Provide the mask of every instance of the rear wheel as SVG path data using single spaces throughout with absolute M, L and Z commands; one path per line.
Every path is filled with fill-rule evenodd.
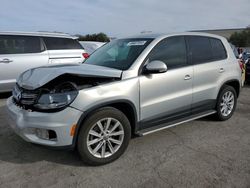
M 231 86 L 226 85 L 226 86 L 223 87 L 220 92 L 217 100 L 217 104 L 216 107 L 217 113 L 216 115 L 218 120 L 224 121 L 230 118 L 233 114 L 235 110 L 237 102 L 237 95 L 235 89 Z
M 129 121 L 125 115 L 120 111 L 114 108 L 109 107 L 105 107 L 97 111 L 90 117 L 85 121 L 80 130 L 77 144 L 79 153 L 83 161 L 88 164 L 93 165 L 102 165 L 111 162 L 116 159 L 120 157 L 125 151 L 129 143 L 131 135 L 131 129 Z

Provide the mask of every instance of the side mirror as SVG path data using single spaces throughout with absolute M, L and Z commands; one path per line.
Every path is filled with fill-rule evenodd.
M 148 63 L 148 64 L 144 66 L 144 70 L 143 72 L 147 74 L 163 73 L 165 73 L 167 71 L 167 67 L 165 63 L 161 61 L 157 60 L 155 60 Z

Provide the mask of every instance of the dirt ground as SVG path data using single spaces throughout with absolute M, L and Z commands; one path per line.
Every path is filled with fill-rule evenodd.
M 76 152 L 54 150 L 28 143 L 24 141 L 16 135 L 6 123 L 4 115 L 4 109 L 5 101 L 7 96 L 1 96 L 0 103 L 0 188 L 17 187 L 28 187 L 32 188 L 47 187 L 135 187 L 199 187 L 250 187 L 250 87 L 248 86 L 242 90 L 238 103 L 237 109 L 234 115 L 230 120 L 223 122 L 214 121 L 210 118 L 205 118 L 181 125 L 143 137 L 132 139 L 127 151 L 121 158 L 110 164 L 99 167 L 93 167 L 85 166 L 80 160 Z

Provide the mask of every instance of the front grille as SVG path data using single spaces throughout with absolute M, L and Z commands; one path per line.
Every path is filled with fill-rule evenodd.
M 29 90 L 28 90 L 21 88 L 17 83 L 14 88 L 12 93 L 13 95 L 13 99 L 15 103 L 19 106 L 26 108 L 35 104 L 37 100 L 39 95 L 39 91 Z

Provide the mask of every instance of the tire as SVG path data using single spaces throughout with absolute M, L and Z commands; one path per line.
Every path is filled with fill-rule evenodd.
M 94 166 L 103 165 L 111 162 L 115 160 L 121 156 L 125 151 L 129 143 L 131 136 L 131 128 L 130 123 L 126 116 L 120 111 L 114 108 L 110 107 L 104 107 L 94 112 L 91 116 L 86 119 L 82 125 L 78 136 L 77 145 L 78 151 L 80 156 L 84 163 L 90 165 Z M 102 126 L 103 131 L 104 132 L 100 131 Z M 106 132 L 107 125 L 109 125 Z M 117 133 L 119 135 L 113 135 Z M 105 150 L 102 148 L 106 148 Z
M 237 104 L 237 95 L 235 90 L 232 86 L 224 85 L 221 90 L 217 99 L 216 109 L 217 113 L 214 115 L 216 115 L 216 119 L 220 121 L 224 121 L 230 119 L 234 112 Z M 232 97 L 234 98 L 232 100 L 228 100 Z M 225 99 L 225 97 L 228 101 L 227 103 Z M 224 106 L 224 110 L 222 109 Z M 228 95 L 228 99 L 227 97 Z M 234 106 L 231 106 L 232 105 Z

